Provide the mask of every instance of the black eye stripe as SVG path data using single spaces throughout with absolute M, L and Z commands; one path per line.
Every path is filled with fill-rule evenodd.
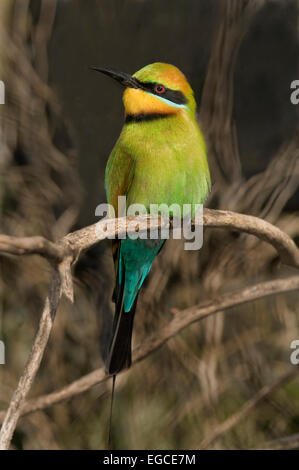
M 155 96 L 160 96 L 169 100 L 177 104 L 186 104 L 188 101 L 185 96 L 181 91 L 177 90 L 173 90 L 165 87 L 166 86 L 161 84 L 165 89 L 165 92 L 159 94 L 155 92 L 155 87 L 160 84 L 158 83 L 148 82 L 142 82 L 138 80 L 136 80 L 138 83 L 140 88 L 151 93 L 157 95 Z

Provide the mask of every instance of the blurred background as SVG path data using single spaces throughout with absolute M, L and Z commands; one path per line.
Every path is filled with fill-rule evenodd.
M 299 236 L 298 107 L 290 102 L 290 83 L 298 77 L 298 0 L 114 0 L 0 0 L 0 78 L 6 86 L 5 105 L 0 105 L 0 170 L 1 233 L 19 236 L 42 235 L 54 240 L 76 229 L 95 222 L 95 207 L 105 200 L 104 168 L 123 123 L 122 90 L 112 81 L 89 70 L 90 65 L 107 65 L 131 73 L 152 62 L 161 61 L 175 64 L 185 73 L 195 92 L 198 105 L 198 117 L 207 141 L 213 188 L 207 207 L 232 210 L 261 217 L 278 226 L 298 242 Z M 159 350 L 118 378 L 113 419 L 115 449 L 180 449 L 199 448 L 203 439 L 208 439 L 220 423 L 235 415 L 262 387 L 279 379 L 290 367 L 290 342 L 299 338 L 298 292 L 261 300 L 206 319 L 189 327 Z M 133 344 L 139 344 L 171 319 L 171 308 L 182 309 L 224 293 L 262 281 L 295 274 L 295 270 L 282 265 L 273 249 L 252 237 L 229 231 L 206 230 L 203 247 L 199 252 L 184 252 L 182 241 L 170 241 L 156 261 L 140 297 Z M 114 275 L 109 243 L 105 241 L 83 255 L 75 268 L 75 304 L 61 303 L 47 350 L 30 397 L 54 391 L 102 365 L 109 342 L 113 309 L 111 301 Z M 18 258 L 2 255 L 0 261 L 0 338 L 6 344 L 6 364 L 0 367 L 0 409 L 6 408 L 29 354 L 49 282 L 50 265 L 38 256 Z M 12 443 L 15 449 L 101 449 L 106 445 L 111 383 L 108 381 L 68 401 L 31 414 L 20 420 Z M 209 445 L 216 449 L 242 449 L 268 447 L 280 437 L 299 433 L 299 379 L 295 378 L 277 389 Z

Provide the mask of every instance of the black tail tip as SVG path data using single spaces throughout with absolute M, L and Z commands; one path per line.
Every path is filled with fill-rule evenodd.
M 116 355 L 116 357 L 113 357 L 113 354 L 111 358 L 110 356 L 105 366 L 105 374 L 111 376 L 116 375 L 122 371 L 130 368 L 131 364 L 131 355 L 126 357 L 121 357 Z

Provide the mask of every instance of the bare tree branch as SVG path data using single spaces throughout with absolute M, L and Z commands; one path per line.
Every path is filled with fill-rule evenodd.
M 141 232 L 151 229 L 166 227 L 168 224 L 167 220 L 152 218 L 148 215 L 141 216 L 104 220 L 69 234 L 64 237 L 56 243 L 51 242 L 42 237 L 27 237 L 23 238 L 11 237 L 4 235 L 0 235 L 0 252 L 8 253 L 17 255 L 30 254 L 38 254 L 47 258 L 60 261 L 65 257 L 70 254 L 70 248 L 72 249 L 74 257 L 79 255 L 82 250 L 86 250 L 104 239 L 136 233 L 136 225 Z M 203 216 L 203 223 L 206 228 L 218 228 L 235 230 L 248 233 L 272 245 L 276 250 L 284 263 L 292 266 L 299 267 L 299 251 L 294 242 L 288 235 L 275 226 L 266 221 L 256 217 L 229 211 L 224 211 L 208 209 L 204 209 Z
M 218 312 L 224 311 L 236 306 L 262 298 L 299 289 L 299 275 L 294 277 L 261 283 L 235 292 L 222 295 L 210 302 L 206 302 L 175 313 L 173 320 L 160 329 L 158 334 L 152 336 L 146 341 L 133 350 L 133 364 L 134 364 L 146 358 L 182 330 L 190 325 Z M 104 368 L 99 368 L 75 381 L 59 390 L 46 395 L 31 399 L 25 403 L 21 411 L 21 415 L 28 414 L 51 406 L 80 394 L 101 383 L 109 378 L 105 373 Z M 4 413 L 3 410 L 0 414 L 0 420 L 3 419 Z
M 27 237 L 16 237 L 0 234 L 0 252 L 9 254 L 18 255 L 37 254 L 47 258 L 50 260 L 52 259 L 57 262 L 62 261 L 65 255 L 65 251 L 62 246 L 59 245 L 59 243 L 54 243 L 48 240 L 41 236 Z

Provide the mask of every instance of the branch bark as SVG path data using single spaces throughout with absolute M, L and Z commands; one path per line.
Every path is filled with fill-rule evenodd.
M 28 255 L 37 254 L 42 256 L 50 260 L 57 262 L 62 261 L 65 255 L 65 251 L 63 247 L 58 243 L 54 243 L 48 240 L 41 236 L 27 237 L 16 237 L 0 234 L 0 252 L 9 254 L 18 255 Z
M 139 232 L 143 232 L 149 229 L 168 227 L 168 221 L 161 218 L 158 219 L 152 218 L 148 215 L 141 216 L 104 220 L 97 223 L 74 232 L 67 235 L 55 243 L 49 241 L 41 237 L 27 237 L 21 238 L 4 235 L 0 235 L 0 252 L 17 255 L 32 254 L 38 254 L 48 259 L 58 262 L 65 258 L 69 254 L 71 248 L 74 258 L 80 255 L 80 252 L 93 246 L 97 243 L 107 238 L 119 237 L 136 232 L 136 226 L 138 226 Z M 203 214 L 203 224 L 205 228 L 214 228 L 229 229 L 247 233 L 255 236 L 260 239 L 272 245 L 277 251 L 283 263 L 299 268 L 299 250 L 294 242 L 288 235 L 272 224 L 260 218 L 230 211 L 225 211 L 208 209 L 204 209 Z

